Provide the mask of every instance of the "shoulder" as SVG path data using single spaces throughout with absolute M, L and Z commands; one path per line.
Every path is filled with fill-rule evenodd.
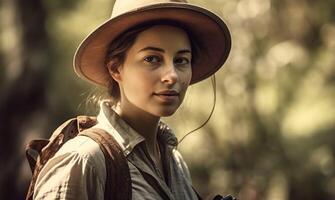
M 89 138 L 85 136 L 77 136 L 65 143 L 56 153 L 46 164 L 43 168 L 41 173 L 41 175 L 43 171 L 48 171 L 48 169 L 57 167 L 72 168 L 70 167 L 77 168 L 82 168 L 87 170 L 91 170 L 101 176 L 106 175 L 100 172 L 105 172 L 105 159 L 103 154 L 99 146 L 96 142 Z
M 100 172 L 105 172 L 105 160 L 104 155 L 101 150 L 98 143 L 97 143 L 90 138 L 85 136 L 77 136 L 65 143 L 57 152 L 53 158 L 53 159 L 57 159 L 68 160 L 68 162 L 76 163 L 82 166 L 83 167 L 93 168 L 96 173 L 101 176 L 105 176 L 105 174 Z
M 84 136 L 78 136 L 67 141 L 45 165 L 42 169 L 37 179 L 34 194 L 37 199 L 45 199 L 44 197 L 50 198 L 58 194 L 70 194 L 65 191 L 71 191 L 71 194 L 82 197 L 85 200 L 92 192 L 99 196 L 103 190 L 106 177 L 105 163 L 104 156 L 100 149 L 98 144 L 89 138 Z
M 96 158 L 104 158 L 102 151 L 100 149 L 99 144 L 94 141 L 90 138 L 85 136 L 81 136 L 79 135 L 68 141 L 59 149 L 55 155 L 55 156 L 59 156 L 64 154 L 71 153 L 77 154 L 77 156 L 87 159 L 92 160 L 92 161 Z

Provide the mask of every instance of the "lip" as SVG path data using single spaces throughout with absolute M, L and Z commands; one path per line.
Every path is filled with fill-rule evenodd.
M 179 96 L 179 92 L 175 90 L 164 90 L 160 91 L 153 94 L 157 95 L 172 96 Z
M 162 102 L 169 103 L 176 102 L 174 101 L 178 100 L 179 96 L 179 92 L 178 92 L 175 90 L 164 90 L 160 91 L 153 94 L 158 97 Z

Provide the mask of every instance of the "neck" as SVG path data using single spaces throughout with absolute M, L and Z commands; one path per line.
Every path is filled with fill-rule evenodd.
M 158 143 L 157 138 L 158 126 L 160 118 L 135 107 L 130 107 L 129 105 L 125 106 L 121 104 L 119 108 L 116 111 L 122 119 L 126 121 L 132 128 L 145 138 L 147 147 L 150 155 L 156 158 L 159 153 L 157 147 Z

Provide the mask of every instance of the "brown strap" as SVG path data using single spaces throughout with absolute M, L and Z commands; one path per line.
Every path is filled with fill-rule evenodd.
M 105 158 L 106 171 L 107 177 L 106 175 L 105 194 L 105 200 L 129 200 L 132 198 L 132 194 L 131 181 L 128 163 L 126 157 L 125 157 L 121 148 L 117 142 L 110 134 L 105 131 L 101 129 L 95 128 L 91 128 L 79 133 L 81 135 L 89 137 L 99 144 L 100 148 L 104 154 Z
M 43 145 L 44 142 L 32 142 L 27 146 L 26 151 L 27 156 L 30 166 L 34 168 L 33 174 L 30 183 L 28 191 L 26 196 L 26 200 L 31 200 L 33 199 L 35 184 L 37 180 L 37 178 L 40 172 L 46 163 L 59 149 L 62 146 L 64 138 L 64 133 L 69 133 L 74 134 L 70 137 L 73 137 L 78 133 L 77 128 L 77 119 L 70 119 L 57 128 L 49 140 L 49 142 L 45 142 Z M 39 154 L 38 158 L 37 158 L 36 162 L 34 162 L 34 158 L 30 154 L 30 152 L 27 153 L 27 148 L 29 148 L 29 146 L 35 148 Z
M 45 147 L 49 142 L 49 140 L 41 139 L 39 140 L 33 140 L 28 143 L 25 148 L 26 156 L 28 160 L 30 168 L 33 174 L 36 164 L 37 158 L 44 146 Z
M 33 174 L 31 182 L 26 196 L 26 200 L 32 200 L 33 196 L 34 189 L 34 185 L 38 174 L 37 170 L 35 170 L 37 161 L 38 154 L 40 154 L 42 150 L 49 142 L 49 140 L 45 140 L 41 139 L 42 140 L 34 140 L 28 143 L 28 144 L 25 149 L 26 153 L 26 156 L 28 160 L 31 170 Z

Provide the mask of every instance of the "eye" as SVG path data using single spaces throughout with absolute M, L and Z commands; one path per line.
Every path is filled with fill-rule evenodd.
M 158 56 L 150 55 L 152 56 L 148 56 L 144 58 L 145 61 L 149 63 L 153 63 L 153 64 L 161 62 L 161 58 Z
M 184 57 L 179 57 L 174 59 L 174 63 L 178 65 L 185 65 L 190 63 L 189 59 Z

